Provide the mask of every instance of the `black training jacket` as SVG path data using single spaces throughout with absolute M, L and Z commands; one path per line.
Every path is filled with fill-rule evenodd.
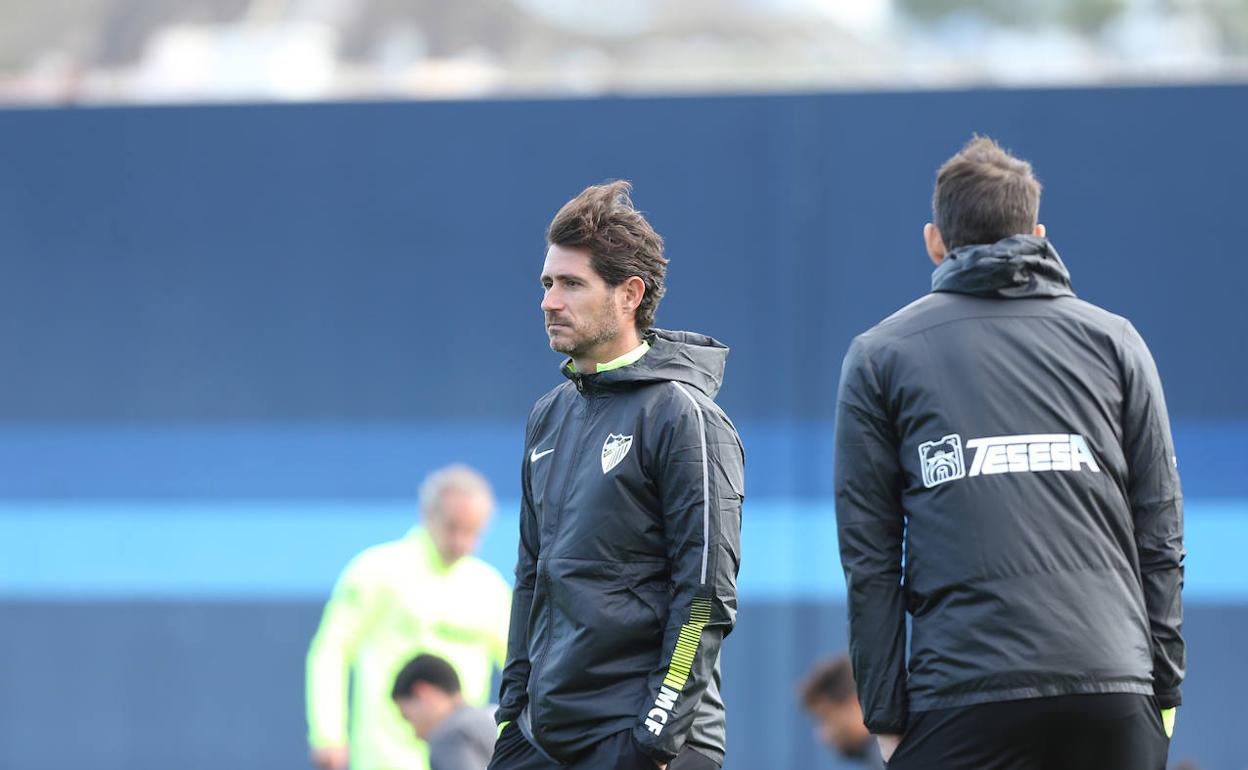
M 1160 708 L 1179 704 L 1185 662 L 1180 591 L 1183 583 L 1182 500 L 1162 387 L 1151 354 L 1130 322 L 1074 297 L 1065 265 L 1045 239 L 1020 235 L 994 244 L 956 249 L 933 274 L 933 291 L 855 339 L 844 361 L 838 397 L 835 449 L 835 488 L 840 551 L 848 587 L 851 655 L 866 724 L 875 733 L 902 733 L 909 712 L 1070 693 L 1133 693 L 1155 695 Z M 906 612 L 913 618 L 907 671 Z
M 516 722 L 533 744 L 552 758 L 565 763 L 608 735 L 630 729 L 644 752 L 659 761 L 670 761 L 685 744 L 722 763 L 725 737 L 724 708 L 719 689 L 719 648 L 735 619 L 743 479 L 743 451 L 734 426 L 713 401 L 722 380 L 728 349 L 708 336 L 653 330 L 647 338 L 652 347 L 640 360 L 622 368 L 584 376 L 563 368 L 568 380 L 538 400 L 528 420 L 522 474 L 520 538 L 507 661 L 503 674 L 497 720 Z

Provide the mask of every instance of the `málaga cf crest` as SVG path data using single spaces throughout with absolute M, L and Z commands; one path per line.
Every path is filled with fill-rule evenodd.
M 626 436 L 618 434 L 609 434 L 603 446 L 601 458 L 602 468 L 604 475 L 621 462 L 629 452 L 633 441 L 633 435 Z

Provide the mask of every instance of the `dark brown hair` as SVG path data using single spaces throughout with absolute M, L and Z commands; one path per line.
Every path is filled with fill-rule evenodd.
M 1041 186 L 1028 162 L 1012 156 L 989 137 L 975 135 L 961 150 L 942 165 L 938 172 L 932 203 L 934 224 L 938 228 L 947 251 L 971 244 L 990 244 L 1014 235 L 1032 234 L 1037 223 Z
M 851 663 L 848 655 L 840 655 L 821 662 L 810 672 L 800 685 L 799 696 L 804 707 L 809 711 L 819 702 L 826 701 L 841 703 L 856 696 L 856 686 L 853 677 Z
M 416 682 L 425 682 L 450 695 L 461 693 L 461 685 L 454 667 L 445 659 L 429 654 L 422 654 L 408 661 L 396 676 L 391 695 L 394 700 L 410 697 Z
M 595 272 L 611 287 L 618 286 L 632 276 L 640 277 L 645 285 L 645 293 L 635 313 L 635 326 L 642 332 L 652 327 L 659 302 L 665 292 L 664 281 L 668 261 L 663 255 L 663 241 L 640 212 L 634 208 L 630 195 L 632 187 L 628 181 L 618 180 L 599 185 L 590 186 L 562 207 L 548 227 L 547 244 L 588 249 Z

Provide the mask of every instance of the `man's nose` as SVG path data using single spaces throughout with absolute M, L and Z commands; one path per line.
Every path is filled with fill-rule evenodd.
M 562 308 L 562 303 L 557 292 L 553 289 L 545 291 L 541 305 L 541 310 L 550 312 Z

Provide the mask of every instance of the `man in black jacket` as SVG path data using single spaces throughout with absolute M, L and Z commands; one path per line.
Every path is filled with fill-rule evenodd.
M 1037 223 L 1040 189 L 1028 163 L 1012 157 L 987 138 L 976 138 L 940 169 L 925 239 L 934 264 L 933 291 L 854 340 L 844 362 L 839 390 L 835 447 L 835 489 L 841 556 L 848 586 L 851 651 L 866 726 L 877 736 L 890 768 L 1016 768 L 1162 770 L 1186 658 L 1180 631 L 1183 566 L 1181 492 L 1161 385 L 1150 353 L 1130 322 L 1074 297 L 1066 268 Z M 912 619 L 907 668 L 906 612 Z
M 666 268 L 662 240 L 632 205 L 626 181 L 590 187 L 563 207 L 547 230 L 548 250 L 541 277 L 545 323 L 551 349 L 568 355 L 561 369 L 566 381 L 538 400 L 528 419 L 523 460 L 520 541 L 508 652 L 496 717 L 503 725 L 490 766 L 492 770 L 543 770 L 566 767 L 594 770 L 709 770 L 722 765 L 725 739 L 724 707 L 719 688 L 719 647 L 735 620 L 744 455 L 734 426 L 712 400 L 722 380 L 728 349 L 708 336 L 652 329 Z

